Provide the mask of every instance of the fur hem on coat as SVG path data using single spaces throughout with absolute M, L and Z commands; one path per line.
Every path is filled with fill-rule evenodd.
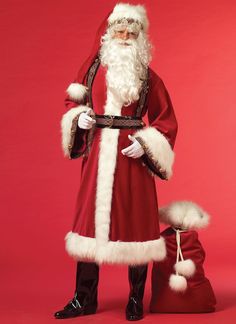
M 142 242 L 133 242 L 111 241 L 106 242 L 104 245 L 97 245 L 96 239 L 79 235 L 71 231 L 65 236 L 66 246 L 66 250 L 70 256 L 77 260 L 89 260 L 95 262 L 99 264 L 106 263 L 123 264 L 134 265 L 143 264 L 147 263 L 151 261 L 159 261 L 163 260 L 166 256 L 166 248 L 164 239 L 161 236 L 159 239 L 146 241 Z

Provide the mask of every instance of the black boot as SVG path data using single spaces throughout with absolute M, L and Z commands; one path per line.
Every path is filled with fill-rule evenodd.
M 58 311 L 53 315 L 58 319 L 62 319 L 80 316 L 81 315 L 87 315 L 96 313 L 97 307 L 97 290 L 99 278 L 99 267 L 96 263 L 90 262 L 78 262 L 77 264 L 76 283 L 76 287 L 75 294 L 72 300 L 70 300 L 63 310 Z
M 129 266 L 128 272 L 129 282 L 130 288 L 129 299 L 128 303 L 126 307 L 126 319 L 130 321 L 132 321 L 139 320 L 143 318 L 143 300 L 145 285 L 147 274 L 148 265 L 146 264 L 147 265 L 133 266 Z

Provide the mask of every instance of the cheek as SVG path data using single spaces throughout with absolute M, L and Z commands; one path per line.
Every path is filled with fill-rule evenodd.
M 122 35 L 118 34 L 114 34 L 112 38 L 120 38 L 118 39 L 122 38 Z
M 139 37 L 137 35 L 131 35 L 131 37 L 129 38 L 136 39 Z

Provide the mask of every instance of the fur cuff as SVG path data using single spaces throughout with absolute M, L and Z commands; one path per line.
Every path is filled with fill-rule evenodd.
M 88 88 L 82 84 L 78 83 L 71 83 L 67 89 L 66 91 L 70 98 L 76 101 L 81 101 L 87 94 Z
M 189 230 L 207 227 L 209 220 L 210 216 L 198 205 L 190 201 L 177 201 L 169 204 L 160 208 L 159 207 L 159 211 L 160 221 L 166 224 L 176 227 L 184 229 Z
M 155 128 L 150 126 L 143 129 L 137 131 L 133 135 L 139 142 L 142 146 L 147 156 L 156 170 L 156 172 L 152 172 L 153 175 L 159 175 L 158 173 L 162 174 L 163 179 L 169 179 L 172 175 L 172 167 L 174 160 L 174 153 L 168 141 L 164 135 L 159 131 Z
M 166 256 L 166 247 L 164 238 L 160 237 L 159 239 L 142 242 L 132 242 L 110 241 L 106 242 L 102 245 L 98 243 L 96 239 L 79 235 L 74 232 L 68 232 L 65 238 L 66 244 L 66 250 L 74 259 L 79 260 L 87 260 L 94 261 L 100 264 L 105 263 L 124 264 L 135 265 L 147 263 L 150 261 L 159 261 L 163 260 Z
M 62 143 L 62 147 L 64 154 L 66 157 L 70 157 L 70 154 L 73 143 L 74 138 L 78 121 L 79 116 L 82 112 L 86 112 L 90 107 L 81 105 L 79 106 L 71 109 L 64 114 L 61 121 L 61 125 Z

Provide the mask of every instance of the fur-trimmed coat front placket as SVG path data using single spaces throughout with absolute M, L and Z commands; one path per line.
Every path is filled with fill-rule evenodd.
M 89 130 L 79 129 L 78 120 L 80 114 L 88 110 L 89 106 L 85 105 L 87 87 L 74 81 L 67 89 L 66 105 L 68 110 L 63 116 L 61 123 L 62 131 L 62 144 L 65 156 L 72 158 L 83 156 L 80 187 L 76 203 L 76 209 L 72 230 L 65 236 L 67 252 L 77 260 L 83 260 L 94 261 L 98 263 L 143 264 L 153 260 L 158 261 L 164 259 L 166 255 L 166 251 L 164 239 L 160 237 L 157 195 L 154 178 L 158 176 L 166 180 L 171 177 L 174 158 L 173 148 L 177 132 L 177 122 L 170 98 L 162 81 L 156 73 L 150 69 L 149 78 L 149 90 L 146 105 L 142 112 L 142 116 L 148 114 L 149 125 L 139 129 L 123 129 L 101 128 L 94 127 Z M 134 116 L 137 108 L 137 101 L 125 107 L 116 95 L 112 93 L 106 85 L 106 69 L 100 64 L 92 85 L 93 114 L 120 115 Z M 128 139 L 129 134 L 133 135 L 140 143 L 144 149 L 145 153 L 141 158 L 136 159 L 122 155 L 121 150 L 133 143 Z

